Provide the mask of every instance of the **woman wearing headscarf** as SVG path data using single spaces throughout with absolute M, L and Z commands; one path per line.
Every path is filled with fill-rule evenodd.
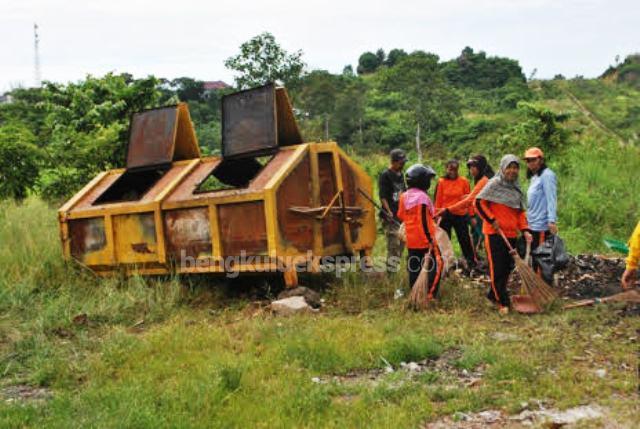
M 491 279 L 491 287 L 487 295 L 490 300 L 498 305 L 501 314 L 508 314 L 510 302 L 507 286 L 509 276 L 514 267 L 514 260 L 501 234 L 505 236 L 514 249 L 518 232 L 522 232 L 527 242 L 532 242 L 532 236 L 528 226 L 523 192 L 520 187 L 518 179 L 520 167 L 518 157 L 510 154 L 503 157 L 500 163 L 500 172 L 491 179 L 477 196 L 475 206 L 478 213 L 483 220 L 483 229 Z
M 451 205 L 446 206 L 438 211 L 435 216 L 445 216 L 449 212 L 456 212 L 468 210 L 471 217 L 471 221 L 473 244 L 473 249 L 476 261 L 478 260 L 476 252 L 479 242 L 482 238 L 482 220 L 475 212 L 474 205 L 475 199 L 490 179 L 494 176 L 494 172 L 484 155 L 479 154 L 470 158 L 466 164 L 473 179 L 474 183 L 473 190 L 467 195 L 459 201 Z

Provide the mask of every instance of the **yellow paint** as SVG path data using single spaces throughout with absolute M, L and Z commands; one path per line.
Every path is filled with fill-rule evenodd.
M 283 151 L 294 151 L 291 157 L 277 171 L 262 190 L 251 192 L 242 191 L 229 195 L 217 196 L 215 191 L 197 199 L 169 203 L 167 199 L 176 188 L 193 174 L 202 162 L 212 162 L 212 158 L 174 161 L 173 165 L 187 165 L 151 202 L 141 204 L 134 202 L 112 203 L 81 210 L 75 207 L 81 199 L 111 174 L 123 173 L 124 169 L 112 170 L 99 175 L 59 209 L 60 234 L 65 257 L 71 258 L 68 220 L 103 217 L 106 241 L 105 249 L 84 255 L 82 262 L 95 269 L 99 275 L 108 275 L 123 269 L 128 273 L 136 272 L 143 274 L 167 274 L 173 269 L 167 261 L 163 215 L 166 210 L 208 206 L 213 258 L 221 256 L 221 241 L 217 211 L 217 205 L 253 201 L 264 201 L 268 251 L 268 255 L 275 257 L 293 256 L 306 257 L 306 253 L 286 245 L 279 232 L 276 195 L 278 188 L 286 177 L 295 169 L 308 153 L 310 160 L 312 201 L 314 206 L 320 206 L 320 187 L 318 179 L 318 162 L 317 153 L 333 153 L 334 171 L 338 191 L 343 189 L 340 160 L 341 156 L 352 170 L 357 185 L 371 196 L 373 192 L 372 179 L 333 142 L 322 142 L 283 147 Z M 362 220 L 363 224 L 357 241 L 351 244 L 348 224 L 343 226 L 347 249 L 369 253 L 376 239 L 375 210 L 372 204 L 358 194 L 356 202 L 367 210 Z M 322 246 L 322 221 L 316 220 L 314 224 L 313 255 L 320 256 L 335 254 L 344 252 L 344 245 Z M 217 264 L 208 264 L 204 267 L 174 268 L 182 272 L 200 272 L 223 273 L 225 268 Z M 276 267 L 272 266 L 238 265 L 233 268 L 241 272 L 247 272 Z

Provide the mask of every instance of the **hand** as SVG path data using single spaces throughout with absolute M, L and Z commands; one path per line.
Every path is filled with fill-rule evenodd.
M 531 244 L 533 240 L 533 237 L 531 233 L 527 231 L 524 232 L 524 237 L 527 244 Z
M 446 209 L 444 208 L 440 208 L 435 210 L 434 218 L 437 218 L 443 215 L 446 211 Z
M 549 226 L 549 232 L 554 235 L 557 235 L 558 231 L 558 228 L 556 223 L 549 223 L 548 228 Z
M 623 274 L 621 279 L 621 283 L 622 289 L 626 290 L 631 288 L 633 283 L 635 279 L 636 273 L 637 270 L 627 268 Z
M 500 226 L 497 220 L 493 220 L 495 221 L 491 222 L 491 225 L 495 231 L 499 231 L 500 230 Z

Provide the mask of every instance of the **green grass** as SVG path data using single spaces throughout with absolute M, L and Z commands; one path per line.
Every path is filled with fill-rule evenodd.
M 252 312 L 248 299 L 230 297 L 220 285 L 211 284 L 208 278 L 97 279 L 83 268 L 62 261 L 56 226 L 55 210 L 35 198 L 21 205 L 5 202 L 0 207 L 0 376 L 0 388 L 17 384 L 48 387 L 54 398 L 41 402 L 0 402 L 0 427 L 414 427 L 443 415 L 497 408 L 517 413 L 521 402 L 539 398 L 561 408 L 594 402 L 610 408 L 618 421 L 629 423 L 637 409 L 637 340 L 638 319 L 618 317 L 614 308 L 603 307 L 532 317 L 513 315 L 503 319 L 484 305 L 483 291 L 451 280 L 445 282 L 440 306 L 427 313 L 406 312 L 402 302 L 393 301 L 393 290 L 407 280 L 403 272 L 386 279 L 352 273 L 330 283 L 325 311 L 317 315 L 282 318 Z M 387 364 L 438 358 L 449 359 L 451 367 L 485 371 L 481 383 L 472 389 L 458 385 L 447 375 L 433 370 L 411 378 L 401 371 L 382 375 L 373 383 L 365 377 L 347 384 L 332 380 L 334 376 L 380 370 Z M 517 336 L 517 341 L 498 341 L 493 334 L 497 331 Z M 87 324 L 73 323 L 75 315 L 87 314 Z M 593 371 L 606 367 L 608 376 L 599 379 Z M 320 377 L 328 382 L 314 383 L 312 377 Z M 384 246 L 380 239 L 376 252 Z

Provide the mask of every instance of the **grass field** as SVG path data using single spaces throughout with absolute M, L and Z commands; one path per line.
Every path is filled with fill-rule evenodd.
M 393 289 L 407 280 L 404 275 L 380 279 L 352 273 L 341 279 L 306 280 L 324 288 L 325 306 L 319 314 L 284 318 L 272 316 L 255 304 L 252 297 L 207 278 L 98 279 L 82 268 L 62 261 L 53 209 L 37 199 L 29 199 L 22 205 L 5 202 L 0 205 L 0 387 L 0 427 L 32 427 L 416 427 L 454 413 L 498 410 L 517 415 L 524 402 L 541 401 L 548 406 L 563 409 L 583 404 L 596 404 L 607 410 L 605 418 L 581 423 L 576 427 L 599 427 L 616 422 L 621 427 L 634 427 L 640 414 L 638 391 L 638 318 L 619 315 L 619 307 L 598 307 L 529 317 L 513 314 L 503 319 L 484 303 L 484 288 L 451 279 L 445 282 L 439 307 L 423 314 L 405 310 L 401 301 L 393 301 Z M 40 398 L 14 398 L 7 395 L 15 385 L 41 390 Z M 400 363 L 427 360 L 426 369 L 415 374 L 400 368 Z M 389 364 L 396 370 L 390 374 L 382 370 Z

